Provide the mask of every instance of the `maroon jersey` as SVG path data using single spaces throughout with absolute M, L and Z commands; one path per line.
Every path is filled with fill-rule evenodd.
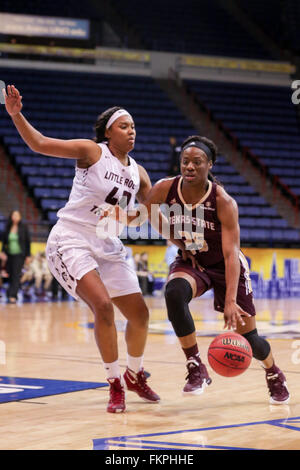
M 181 191 L 182 177 L 178 175 L 174 180 L 168 194 L 166 202 L 168 210 L 168 217 L 171 228 L 170 232 L 175 238 L 179 238 L 185 243 L 186 249 L 191 249 L 199 264 L 205 269 L 201 271 L 192 267 L 190 260 L 184 261 L 181 257 L 177 257 L 170 267 L 170 274 L 178 272 L 186 272 L 195 279 L 197 288 L 196 296 L 200 296 L 207 290 L 214 288 L 214 302 L 215 310 L 224 312 L 226 290 L 225 269 L 225 264 L 222 249 L 221 224 L 217 216 L 216 197 L 217 184 L 210 182 L 206 193 L 200 201 L 193 206 L 186 204 Z M 239 258 L 241 267 L 237 293 L 237 304 L 251 315 L 255 315 L 255 309 L 253 301 L 251 281 L 249 267 L 246 258 L 240 250 Z
M 185 202 L 181 190 L 182 178 L 180 175 L 175 177 L 170 189 L 165 203 L 168 207 L 168 215 L 163 210 L 169 221 L 171 234 L 174 238 L 181 239 L 185 244 L 186 249 L 191 251 L 195 256 L 198 263 L 204 267 L 212 266 L 224 261 L 222 249 L 221 230 L 221 224 L 217 216 L 216 195 L 217 184 L 209 181 L 208 190 L 200 201 L 196 204 L 192 205 Z

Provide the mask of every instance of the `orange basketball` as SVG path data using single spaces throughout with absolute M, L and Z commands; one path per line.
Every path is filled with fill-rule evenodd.
M 220 375 L 227 377 L 233 377 L 242 374 L 250 365 L 252 357 L 252 350 L 248 341 L 242 336 L 234 332 L 228 332 L 218 335 L 211 343 L 208 350 L 208 361 L 213 370 Z

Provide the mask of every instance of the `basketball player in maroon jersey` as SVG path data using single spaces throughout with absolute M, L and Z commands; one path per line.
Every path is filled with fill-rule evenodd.
M 160 180 L 151 190 L 145 204 L 148 209 L 165 203 L 170 210 L 168 217 L 170 229 L 170 238 L 183 241 L 186 251 L 192 253 L 195 261 L 192 266 L 191 257 L 183 256 L 180 250 L 177 257 L 171 266 L 165 290 L 165 297 L 169 319 L 179 340 L 187 360 L 187 382 L 183 390 L 184 395 L 197 395 L 202 393 L 205 387 L 211 383 L 206 367 L 201 361 L 196 340 L 195 325 L 189 309 L 189 303 L 194 297 L 199 297 L 210 288 L 214 288 L 214 306 L 216 310 L 224 313 L 224 328 L 233 329 L 246 338 L 251 345 L 254 357 L 260 361 L 265 369 L 271 404 L 287 404 L 289 397 L 284 375 L 275 364 L 269 343 L 257 333 L 251 283 L 248 264 L 240 249 L 240 240 L 237 203 L 215 180 L 210 171 L 216 160 L 217 149 L 213 142 L 204 137 L 192 136 L 183 142 L 180 159 L 181 174 L 176 177 Z

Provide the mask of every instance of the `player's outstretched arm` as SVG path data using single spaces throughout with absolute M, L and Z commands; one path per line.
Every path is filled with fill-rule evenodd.
M 236 203 L 222 188 L 218 187 L 217 203 L 218 217 L 222 226 L 222 248 L 225 264 L 225 273 L 226 291 L 224 311 L 224 328 L 232 329 L 237 329 L 238 323 L 244 325 L 243 317 L 250 317 L 250 314 L 242 310 L 236 302 L 237 296 L 238 285 L 240 274 L 240 263 L 239 259 L 240 243 L 240 235 L 238 219 L 238 209 Z
M 165 239 L 170 239 L 170 229 L 168 221 L 166 217 L 162 213 L 159 206 L 165 202 L 172 183 L 172 179 L 165 179 L 157 182 L 151 189 L 147 196 L 143 201 L 149 221 L 155 230 L 161 234 Z M 174 243 L 178 246 L 180 244 Z
M 23 115 L 21 112 L 23 106 L 22 101 L 22 97 L 17 88 L 12 85 L 7 85 L 7 92 L 4 87 L 2 91 L 5 99 L 5 106 L 8 113 L 11 117 L 20 135 L 26 144 L 35 152 L 50 156 L 65 158 L 82 159 L 86 164 L 91 164 L 101 156 L 101 149 L 96 143 L 88 139 L 79 139 L 65 140 L 46 137 L 31 125 Z
M 190 252 L 186 251 L 185 246 L 183 241 L 172 237 L 170 231 L 170 226 L 168 220 L 161 211 L 159 206 L 165 202 L 171 186 L 173 182 L 172 178 L 168 178 L 163 180 L 158 181 L 152 188 L 147 197 L 143 202 L 149 221 L 155 230 L 162 235 L 165 239 L 169 240 L 181 250 L 183 259 L 185 260 L 188 258 L 191 260 L 193 267 L 197 269 L 202 270 L 202 269 L 197 263 L 194 256 Z

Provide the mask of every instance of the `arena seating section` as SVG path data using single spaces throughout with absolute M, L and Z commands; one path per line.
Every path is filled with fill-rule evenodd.
M 170 2 L 158 0 L 131 0 L 129 5 L 121 0 L 113 0 L 116 6 L 130 24 L 142 38 L 146 48 L 152 50 L 211 55 L 264 59 L 273 60 L 269 52 L 241 27 L 239 23 L 223 8 L 217 0 L 201 0 L 201 6 L 199 10 L 199 0 L 186 0 L 183 5 L 182 0 L 174 0 Z
M 299 152 L 300 148 L 299 124 L 295 106 L 291 103 L 291 90 L 285 87 L 204 81 L 186 80 L 187 85 L 210 110 L 214 118 L 220 120 L 238 140 L 242 147 L 247 147 L 266 165 L 270 174 L 279 176 L 282 182 L 287 185 L 294 194 L 300 196 L 300 178 L 299 174 L 300 164 Z M 273 227 L 272 236 L 277 239 L 283 230 L 283 237 L 298 240 L 298 231 L 289 229 L 285 221 L 276 221 L 275 213 L 272 208 L 273 214 L 263 210 L 262 216 L 271 216 L 270 220 L 266 218 L 264 227 Z M 259 227 L 259 218 L 254 224 Z M 255 205 L 255 201 L 251 210 L 255 211 Z M 235 190 L 231 186 L 230 193 Z
M 298 0 L 272 0 L 272 2 L 266 2 L 259 0 L 236 0 L 240 7 L 249 15 L 251 19 L 261 27 L 263 31 L 273 39 L 281 48 L 299 53 L 300 49 L 299 24 L 300 20 L 300 4 Z
M 24 106 L 23 113 L 35 127 L 45 135 L 60 138 L 94 138 L 93 126 L 97 117 L 102 111 L 112 106 L 118 105 L 127 108 L 135 118 L 138 136 L 136 146 L 133 154 L 138 161 L 146 167 L 153 182 L 167 175 L 169 164 L 169 137 L 174 134 L 181 141 L 194 131 L 191 125 L 187 122 L 152 79 L 139 77 L 77 73 L 22 70 L 16 79 L 16 71 L 1 69 L 2 77 L 7 84 L 14 83 L 20 90 L 23 95 Z M 52 221 L 56 219 L 55 211 L 65 204 L 73 180 L 75 160 L 61 159 L 34 154 L 21 140 L 6 113 L 1 113 L 0 122 L 0 133 L 26 183 L 31 189 L 34 196 L 40 200 L 41 207 Z
M 131 112 L 135 119 L 137 130 L 137 143 L 132 155 L 147 169 L 153 183 L 168 174 L 169 164 L 169 136 L 175 136 L 180 144 L 187 136 L 197 132 L 151 78 L 143 77 L 77 73 L 22 70 L 22 74 L 17 74 L 13 69 L 2 69 L 2 76 L 7 84 L 14 83 L 20 90 L 23 96 L 24 105 L 23 112 L 32 124 L 45 135 L 60 138 L 93 138 L 93 125 L 98 114 L 106 108 L 116 105 L 124 106 Z M 72 184 L 75 161 L 43 156 L 32 152 L 21 140 L 6 113 L 0 113 L 0 134 L 26 184 L 44 212 L 46 218 L 53 224 L 56 220 L 56 211 L 65 204 Z M 246 243 L 269 242 L 292 242 L 299 239 L 298 231 L 289 229 L 286 221 L 279 217 L 274 208 L 270 207 L 262 197 L 257 194 L 224 158 L 220 156 L 214 171 L 229 193 L 236 198 L 239 204 L 242 241 Z M 251 122 L 247 124 L 242 112 L 237 113 L 240 97 L 233 100 L 232 96 L 224 93 L 219 117 L 227 121 L 231 115 L 231 127 L 245 143 L 249 140 L 255 145 L 261 142 L 261 149 L 266 150 L 263 145 L 277 143 L 276 136 L 256 137 L 257 128 L 251 131 Z M 206 100 L 215 112 L 218 100 L 213 101 L 214 92 L 209 93 L 209 85 L 206 84 Z M 231 108 L 231 114 L 223 108 L 227 103 Z M 255 107 L 251 116 L 257 120 L 257 111 Z M 204 82 L 201 82 L 201 95 L 203 98 Z M 254 99 L 255 93 L 249 95 L 248 101 Z M 239 105 L 244 109 L 246 97 Z M 265 158 L 275 158 L 275 152 Z M 286 143 L 285 152 L 290 148 Z M 283 113 L 284 108 L 278 107 Z
M 199 0 L 185 0 L 184 5 L 181 0 L 164 1 L 158 0 L 131 0 L 127 3 L 120 0 L 110 0 L 116 10 L 124 19 L 139 35 L 146 49 L 211 55 L 266 59 L 272 59 L 269 52 L 250 35 L 242 27 L 220 4 L 217 0 L 201 0 L 201 13 L 199 13 Z M 90 18 L 101 21 L 102 17 L 101 2 L 89 0 L 82 2 L 75 2 L 71 0 L 66 0 L 61 3 L 59 17 Z M 57 5 L 50 0 L 27 0 L 26 5 L 26 13 L 31 14 L 49 16 L 57 16 Z M 24 0 L 1 0 L 1 12 L 18 13 L 24 13 Z M 126 47 L 126 38 L 122 37 L 125 42 Z
M 291 100 L 291 88 L 282 87 L 228 83 L 200 81 L 187 81 L 189 87 L 195 92 L 202 102 L 208 106 L 214 117 L 222 121 L 225 125 L 239 140 L 242 146 L 247 147 L 267 166 L 271 174 L 279 175 L 282 182 L 289 186 L 294 194 L 300 195 L 300 178 L 299 174 L 300 162 L 299 154 L 300 148 L 299 121 L 296 109 Z

